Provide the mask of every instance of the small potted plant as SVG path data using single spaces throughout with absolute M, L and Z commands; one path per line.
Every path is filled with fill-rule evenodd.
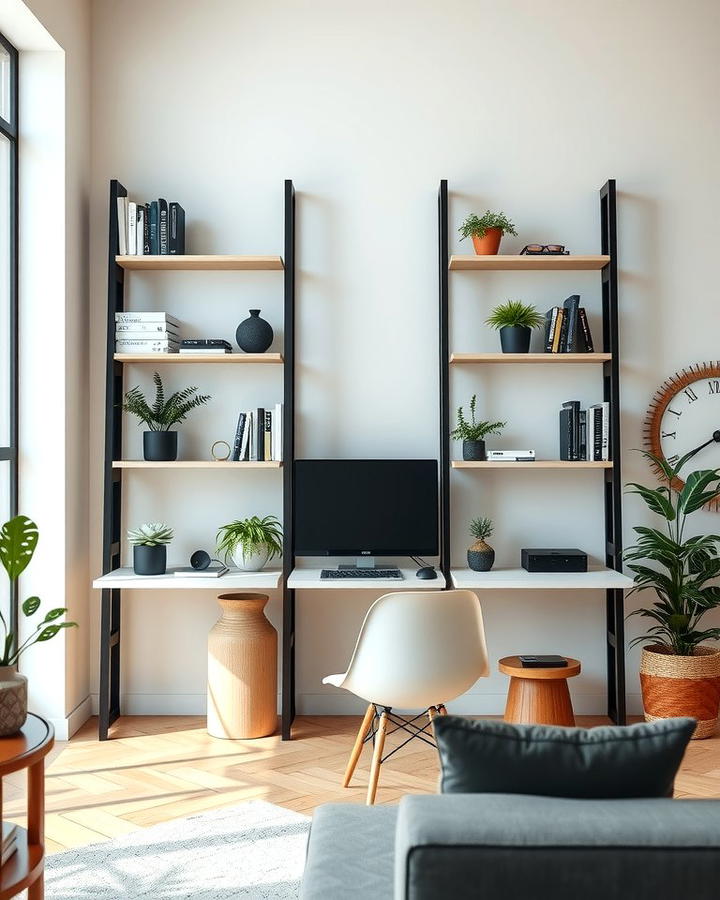
M 126 393 L 122 410 L 136 416 L 149 429 L 143 433 L 143 454 L 146 461 L 171 461 L 177 459 L 177 432 L 170 430 L 172 426 L 184 421 L 190 411 L 204 404 L 212 398 L 208 395 L 197 395 L 197 387 L 191 387 L 175 392 L 166 399 L 162 379 L 157 371 L 153 376 L 156 393 L 155 399 L 151 407 L 138 385 Z
M 488 434 L 495 434 L 499 435 L 507 422 L 491 422 L 485 421 L 477 422 L 475 417 L 476 405 L 476 395 L 473 395 L 470 402 L 470 422 L 467 421 L 464 415 L 463 407 L 459 407 L 457 413 L 457 425 L 450 435 L 454 440 L 462 440 L 463 459 L 467 461 L 481 461 L 486 459 L 485 438 Z
M 18 662 L 22 655 L 35 644 L 47 642 L 56 636 L 61 630 L 78 626 L 75 622 L 57 620 L 67 612 L 66 608 L 56 608 L 49 611 L 24 641 L 20 644 L 18 636 L 9 630 L 5 617 L 0 610 L 0 700 L 0 738 L 19 732 L 27 717 L 27 677 L 17 672 Z M 0 532 L 0 559 L 13 585 L 18 578 L 32 560 L 39 537 L 37 525 L 27 517 L 20 515 L 4 523 Z M 26 618 L 33 616 L 39 609 L 41 603 L 40 598 L 34 596 L 25 600 L 20 608 Z
M 282 528 L 279 521 L 273 515 L 262 518 L 254 516 L 221 526 L 217 535 L 217 552 L 227 560 L 229 556 L 239 569 L 247 571 L 257 571 L 262 569 L 270 559 L 282 556 Z
M 133 530 L 128 530 L 127 539 L 133 547 L 133 566 L 135 574 L 146 576 L 164 575 L 166 571 L 167 559 L 167 546 L 172 540 L 174 536 L 173 529 L 163 523 L 146 523 Z
M 539 313 L 534 305 L 524 303 L 518 300 L 510 300 L 495 307 L 486 321 L 487 325 L 499 331 L 502 353 L 529 353 L 532 329 L 537 328 L 544 323 L 544 317 Z
M 470 524 L 470 534 L 475 538 L 475 542 L 470 546 L 467 552 L 468 567 L 474 571 L 489 571 L 493 566 L 495 559 L 495 550 L 486 543 L 486 539 L 491 536 L 494 530 L 493 522 L 489 518 L 480 517 L 472 520 Z
M 643 643 L 640 668 L 641 689 L 646 720 L 678 716 L 689 716 L 699 720 L 693 738 L 708 738 L 717 731 L 720 690 L 720 649 L 703 642 L 720 639 L 720 627 L 701 628 L 701 620 L 709 611 L 720 607 L 720 587 L 716 583 L 720 570 L 720 536 L 714 534 L 685 537 L 688 516 L 720 496 L 720 469 L 692 471 L 679 493 L 673 490 L 672 483 L 694 452 L 688 453 L 674 465 L 646 451 L 642 451 L 662 477 L 663 485 L 655 489 L 634 483 L 628 485 L 662 521 L 663 528 L 636 526 L 637 543 L 624 552 L 628 567 L 634 574 L 635 587 L 627 594 L 649 590 L 656 593 L 653 603 L 630 614 L 652 619 L 653 624 L 644 635 L 631 643 Z
M 472 238 L 476 255 L 496 255 L 499 250 L 501 239 L 504 234 L 517 235 L 514 224 L 502 213 L 493 213 L 488 210 L 482 217 L 473 214 L 469 214 L 458 230 L 462 240 L 468 237 Z

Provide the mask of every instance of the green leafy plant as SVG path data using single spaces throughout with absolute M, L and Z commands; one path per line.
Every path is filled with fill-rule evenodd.
M 470 534 L 479 541 L 484 541 L 488 538 L 491 537 L 494 531 L 494 525 L 491 519 L 484 517 L 479 517 L 471 520 L 469 528 Z
M 518 300 L 510 300 L 493 308 L 491 315 L 486 320 L 486 324 L 495 329 L 500 329 L 504 327 L 512 327 L 521 326 L 533 329 L 545 323 L 544 317 L 539 313 L 534 305 L 524 303 Z
M 635 483 L 629 483 L 630 492 L 640 496 L 651 511 L 663 519 L 664 529 L 636 526 L 637 542 L 623 554 L 634 577 L 635 586 L 629 593 L 653 590 L 657 597 L 651 606 L 639 609 L 630 614 L 652 619 L 656 624 L 632 643 L 653 643 L 676 655 L 690 656 L 698 645 L 705 640 L 720 638 L 720 628 L 701 629 L 700 622 L 707 612 L 720 606 L 720 586 L 708 584 L 720 575 L 720 535 L 710 534 L 685 537 L 687 517 L 720 495 L 720 469 L 697 470 L 689 474 L 680 492 L 673 491 L 672 483 L 693 453 L 686 454 L 673 466 L 650 452 L 640 451 L 657 469 L 663 482 L 660 487 L 652 488 Z
M 39 538 L 39 532 L 36 524 L 27 517 L 20 515 L 4 523 L 0 532 L 0 560 L 8 575 L 12 585 L 32 560 Z M 46 642 L 54 637 L 63 629 L 77 627 L 77 623 L 68 621 L 60 622 L 55 621 L 67 612 L 67 608 L 55 608 L 46 613 L 43 619 L 25 641 L 17 647 L 15 634 L 9 630 L 6 620 L 0 610 L 0 621 L 3 631 L 0 647 L 0 666 L 15 666 L 22 655 L 34 644 Z M 24 616 L 29 618 L 37 612 L 41 604 L 41 599 L 35 595 L 26 599 L 20 607 Z
M 166 399 L 162 379 L 157 371 L 153 376 L 156 392 L 155 399 L 151 407 L 138 385 L 129 390 L 125 396 L 125 402 L 121 405 L 124 411 L 134 415 L 152 431 L 167 431 L 174 425 L 184 420 L 190 411 L 204 404 L 211 399 L 210 395 L 195 395 L 198 389 L 194 386 L 175 392 Z
M 483 421 L 477 422 L 475 417 L 477 397 L 473 395 L 470 402 L 470 422 L 467 421 L 464 414 L 463 407 L 459 407 L 457 411 L 457 427 L 449 434 L 454 440 L 473 441 L 478 441 L 482 440 L 489 434 L 500 434 L 502 429 L 506 426 L 506 422 L 493 422 Z
M 503 234 L 518 235 L 514 225 L 502 212 L 498 213 L 493 213 L 488 210 L 481 216 L 474 214 L 469 214 L 458 230 L 462 240 L 468 237 L 475 237 L 482 238 L 489 228 L 500 228 Z
M 242 547 L 243 555 L 248 556 L 264 546 L 268 549 L 270 559 L 282 555 L 282 528 L 280 523 L 273 515 L 262 518 L 255 516 L 246 519 L 238 520 L 220 527 L 216 538 L 218 555 L 222 555 L 226 561 L 238 547 Z
M 134 546 L 148 546 L 150 547 L 169 544 L 173 540 L 174 532 L 172 528 L 163 523 L 147 523 L 140 526 L 136 529 L 131 529 L 127 531 L 127 538 L 130 544 Z

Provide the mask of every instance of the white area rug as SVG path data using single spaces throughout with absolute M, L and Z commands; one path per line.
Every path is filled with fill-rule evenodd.
M 294 900 L 298 897 L 310 818 L 262 801 L 252 801 L 240 806 L 218 810 L 144 829 L 113 840 L 49 856 L 46 862 L 46 897 L 61 900 L 132 900 L 139 898 L 157 900 L 187 898 L 198 900 L 237 900 Z

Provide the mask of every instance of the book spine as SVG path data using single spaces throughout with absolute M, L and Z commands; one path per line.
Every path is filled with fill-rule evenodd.
M 544 348 L 544 352 L 550 352 L 552 345 L 552 332 L 554 313 L 554 307 L 546 312 L 545 317 Z
M 249 411 L 245 413 L 245 420 L 240 451 L 240 460 L 244 461 L 249 459 L 249 454 L 250 436 L 252 425 L 251 418 L 251 414 Z
M 564 317 L 564 310 L 558 307 L 557 309 L 555 324 L 553 331 L 553 339 L 551 352 L 555 353 L 559 353 L 562 329 L 562 325 Z
M 250 411 L 249 416 L 249 422 L 248 426 L 249 430 L 248 457 L 248 461 L 257 461 L 257 436 L 256 415 L 256 411 Z
M 264 440 L 265 424 L 265 412 L 263 408 L 257 408 L 255 421 L 256 429 L 256 457 L 257 461 L 265 461 L 265 456 L 264 450 L 265 444 Z
M 158 322 L 116 322 L 116 334 L 133 333 L 139 333 L 144 334 L 149 337 L 155 334 L 166 334 L 177 339 L 177 329 L 168 323 Z
M 127 246 L 127 251 L 128 255 L 137 255 L 137 204 L 133 201 L 129 201 L 128 206 L 128 223 Z
M 275 407 L 275 414 L 273 418 L 273 431 L 275 439 L 275 453 L 273 458 L 278 461 L 282 461 L 283 457 L 283 404 L 277 403 Z
M 150 204 L 150 215 L 149 224 L 150 228 L 149 232 L 150 246 L 150 254 L 154 255 L 158 255 L 159 253 L 158 208 L 158 202 L 153 200 Z
M 264 448 L 264 456 L 265 460 L 273 460 L 272 449 L 272 424 L 273 414 L 271 410 L 265 410 L 265 417 Z
M 564 346 L 565 352 L 577 352 L 578 314 L 578 310 L 580 295 L 573 295 L 566 300 L 564 304 L 567 314 L 567 327 L 565 344 Z
M 579 437 L 578 460 L 587 460 L 587 410 L 579 410 Z
M 579 451 L 580 439 L 579 432 L 580 410 L 580 405 L 579 401 L 569 401 L 562 404 L 562 408 L 570 411 L 571 437 L 569 447 L 569 455 L 567 458 L 574 461 L 579 459 Z
M 588 320 L 585 308 L 579 306 L 578 313 L 579 329 L 583 338 L 585 352 L 591 353 L 594 352 L 594 346 Z
M 168 255 L 168 206 L 166 201 L 162 198 L 158 200 L 158 225 L 159 247 L 159 254 L 164 255 Z
M 164 325 L 167 323 L 176 327 L 180 327 L 180 322 L 172 316 L 163 312 L 115 312 L 115 323 L 161 323 Z
M 120 352 L 134 351 L 143 352 L 155 352 L 159 350 L 164 350 L 177 351 L 177 344 L 167 339 L 148 340 L 128 339 L 116 339 L 116 349 Z
M 572 431 L 571 410 L 567 409 L 561 409 L 559 415 L 559 458 L 562 460 L 568 460 L 572 459 L 571 453 Z
M 137 216 L 136 237 L 136 255 L 142 256 L 144 252 L 144 206 L 138 203 L 136 215 Z
M 591 408 L 592 414 L 592 461 L 598 461 L 602 460 L 602 405 L 595 405 Z
M 117 204 L 118 240 L 117 254 L 122 256 L 127 255 L 127 197 L 117 197 Z
M 246 419 L 246 412 L 240 412 L 238 419 L 233 446 L 233 449 L 231 459 L 238 462 L 241 458 L 241 450 L 243 443 L 243 436 Z
M 563 312 L 559 340 L 558 352 L 567 352 L 568 332 L 569 316 L 569 312 L 567 309 L 563 309 L 562 314 Z
M 150 250 L 150 204 L 145 204 L 143 208 L 144 217 L 143 218 L 143 255 L 149 255 L 151 251 Z
M 180 254 L 184 254 L 184 211 L 181 205 L 172 201 L 169 205 L 169 225 L 168 252 L 175 255 Z
M 602 450 L 601 459 L 607 462 L 610 458 L 610 425 L 609 402 L 604 402 L 602 405 Z

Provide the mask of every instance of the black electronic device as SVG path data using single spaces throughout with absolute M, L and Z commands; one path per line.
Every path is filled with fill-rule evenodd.
M 567 658 L 557 655 L 520 655 L 518 658 L 524 668 L 563 668 L 568 666 Z
M 438 577 L 435 568 L 432 566 L 423 566 L 416 571 L 416 576 L 417 578 L 426 580 L 431 579 L 435 579 Z
M 564 572 L 587 572 L 587 554 L 578 549 L 532 549 L 522 548 L 521 553 L 521 566 L 529 572 L 559 573 Z

